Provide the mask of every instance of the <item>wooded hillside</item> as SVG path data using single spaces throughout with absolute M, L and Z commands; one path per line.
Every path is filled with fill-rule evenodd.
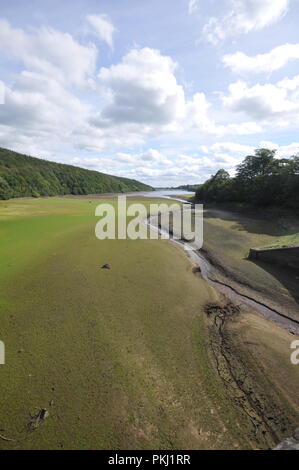
M 2 148 L 0 148 L 0 199 L 6 199 L 18 197 L 28 197 L 51 196 L 71 194 L 75 195 L 94 194 L 114 192 L 121 192 L 142 191 L 151 190 L 151 187 L 135 180 L 114 176 L 69 165 L 52 162 L 28 156 Z

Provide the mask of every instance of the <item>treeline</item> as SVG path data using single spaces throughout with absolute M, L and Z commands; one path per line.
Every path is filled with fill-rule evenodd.
M 195 192 L 197 190 L 200 185 L 201 184 L 188 184 L 186 185 L 177 186 L 179 187 L 175 188 L 174 189 L 184 190 L 186 191 Z
M 275 150 L 261 149 L 257 149 L 254 155 L 247 156 L 241 164 L 237 166 L 235 177 L 230 177 L 229 173 L 223 169 L 220 170 L 203 184 L 199 186 L 196 192 L 197 199 L 203 202 L 231 202 L 244 203 L 253 206 L 274 206 L 285 207 L 293 209 L 299 209 L 299 156 L 297 155 L 290 158 L 275 158 Z
M 126 192 L 151 190 L 151 187 L 135 180 L 114 176 L 69 165 L 52 162 L 28 156 L 5 149 L 0 148 L 0 199 L 6 199 L 18 197 L 30 197 L 51 196 L 73 194 L 73 195 L 96 194 L 114 192 Z

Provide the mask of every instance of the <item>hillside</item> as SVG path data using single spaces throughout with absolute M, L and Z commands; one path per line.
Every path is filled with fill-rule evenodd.
M 28 197 L 50 196 L 70 194 L 76 195 L 139 191 L 151 190 L 151 187 L 135 180 L 114 176 L 69 165 L 52 162 L 28 156 L 12 151 L 6 149 L 0 148 L 0 199 L 8 199 L 18 197 Z

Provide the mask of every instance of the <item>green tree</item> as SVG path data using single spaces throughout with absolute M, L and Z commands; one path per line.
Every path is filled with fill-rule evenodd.
M 262 176 L 272 174 L 277 172 L 278 168 L 278 164 L 275 157 L 276 150 L 269 150 L 263 148 L 255 151 L 255 155 L 247 156 L 241 164 L 237 166 L 237 177 L 241 179 L 252 179 L 258 176 Z

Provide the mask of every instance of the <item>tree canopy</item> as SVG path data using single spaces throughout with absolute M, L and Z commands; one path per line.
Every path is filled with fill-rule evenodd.
M 28 156 L 15 152 L 6 149 L 0 148 L 0 199 L 7 199 L 17 197 L 31 196 L 35 197 L 44 196 L 51 196 L 71 194 L 77 195 L 106 193 L 113 192 L 126 192 L 151 190 L 151 187 L 135 180 L 114 176 L 69 165 L 61 164 Z
M 216 174 L 199 187 L 196 193 L 197 198 L 203 202 L 238 202 L 245 203 L 256 206 L 263 206 L 272 205 L 288 207 L 294 209 L 299 209 L 299 156 L 296 155 L 290 158 L 276 158 L 276 151 L 263 148 L 256 150 L 254 155 L 246 156 L 242 163 L 236 167 L 236 177 L 230 177 L 229 173 L 223 169 L 218 170 Z

